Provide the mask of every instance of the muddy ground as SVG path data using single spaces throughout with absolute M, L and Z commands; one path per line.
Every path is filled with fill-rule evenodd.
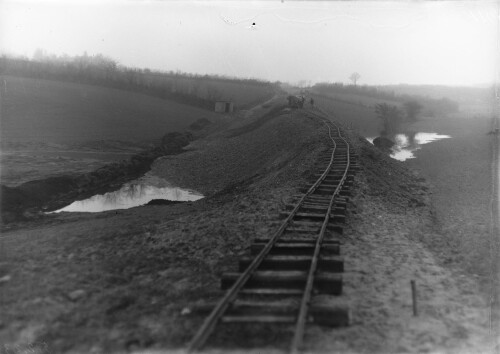
M 493 136 L 487 134 L 491 129 L 491 119 L 485 116 L 471 117 L 457 116 L 448 118 L 434 119 L 428 118 L 412 125 L 412 129 L 438 132 L 450 135 L 451 139 L 442 140 L 426 145 L 415 153 L 418 158 L 409 160 L 405 164 L 420 172 L 430 183 L 433 204 L 444 241 L 442 252 L 445 261 L 461 267 L 474 277 L 478 277 L 485 291 L 488 286 L 494 259 L 490 256 L 490 252 L 497 247 L 491 238 L 490 229 L 492 220 L 490 203 L 492 186 L 491 164 L 493 156 Z
M 200 201 L 175 205 L 142 207 L 96 214 L 65 213 L 26 223 L 22 228 L 1 234 L 0 284 L 2 297 L 0 327 L 0 342 L 7 348 L 29 348 L 52 353 L 105 353 L 135 351 L 163 352 L 183 349 L 205 318 L 196 309 L 221 297 L 219 278 L 224 271 L 235 269 L 238 257 L 247 253 L 252 238 L 272 233 L 280 210 L 308 179 L 317 155 L 328 147 L 325 127 L 303 112 L 284 112 L 279 108 L 267 115 L 279 102 L 272 104 L 248 113 L 232 126 L 193 143 L 185 154 L 158 160 L 152 169 L 156 173 L 182 185 L 203 191 L 210 196 Z M 352 133 L 351 139 L 359 155 L 362 169 L 357 175 L 352 199 L 349 206 L 348 223 L 342 238 L 342 252 L 346 256 L 345 293 L 339 300 L 348 303 L 352 311 L 352 326 L 340 329 L 310 327 L 306 334 L 306 347 L 309 351 L 331 353 L 446 352 L 450 353 L 491 352 L 493 344 L 488 332 L 488 304 L 475 279 L 454 263 L 446 264 L 435 244 L 444 239 L 433 191 L 434 185 L 423 179 L 423 174 L 408 170 L 405 164 L 391 159 Z M 417 281 L 419 317 L 412 317 L 410 280 Z M 259 349 L 260 353 L 282 348 L 283 340 L 277 337 L 273 346 Z M 235 347 L 225 347 L 231 353 Z

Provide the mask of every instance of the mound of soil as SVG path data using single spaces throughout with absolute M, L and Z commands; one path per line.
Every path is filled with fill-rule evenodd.
M 385 198 L 393 204 L 401 204 L 402 207 L 417 207 L 429 205 L 429 198 L 427 194 L 428 186 L 423 178 L 413 173 L 402 164 L 391 158 L 382 152 L 376 149 L 363 138 L 359 140 L 360 146 L 360 152 L 363 159 L 363 166 L 367 180 L 370 185 L 368 193 Z
M 384 150 L 388 150 L 394 146 L 395 144 L 393 141 L 387 138 L 383 137 L 378 137 L 373 140 L 373 144 L 380 149 Z
M 286 166 L 297 157 L 313 148 L 318 142 L 316 131 L 321 128 L 321 123 L 306 117 L 300 112 L 293 112 L 286 114 L 281 114 L 282 105 L 278 103 L 274 107 L 251 118 L 244 118 L 235 122 L 236 128 L 231 127 L 214 138 L 194 141 L 189 147 L 189 152 L 173 156 L 167 156 L 157 159 L 151 169 L 152 173 L 169 181 L 174 184 L 183 188 L 196 190 L 205 195 L 212 195 L 230 186 L 246 180 L 268 176 L 269 171 Z

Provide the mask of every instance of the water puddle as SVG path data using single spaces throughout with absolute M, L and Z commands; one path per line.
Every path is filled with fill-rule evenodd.
M 52 213 L 65 212 L 99 212 L 120 209 L 126 209 L 146 204 L 154 199 L 160 199 L 172 201 L 194 201 L 205 197 L 196 191 L 188 190 L 172 186 L 166 181 L 149 173 L 144 176 L 134 181 L 124 184 L 121 189 L 117 191 L 94 196 L 86 200 L 76 201 L 69 205 L 61 209 L 55 211 Z
M 420 133 L 404 134 L 398 134 L 394 136 L 392 140 L 396 143 L 391 149 L 391 154 L 389 156 L 400 161 L 404 161 L 408 159 L 415 158 L 414 152 L 421 149 L 421 145 L 427 144 L 442 139 L 451 138 L 451 136 L 434 133 L 418 132 Z M 373 144 L 373 140 L 376 138 L 370 137 L 366 138 L 369 142 Z
M 394 139 L 396 144 L 392 148 L 392 152 L 391 157 L 400 161 L 404 161 L 411 158 L 415 158 L 414 152 L 420 149 L 422 145 L 430 143 L 441 139 L 452 138 L 448 135 L 442 135 L 435 133 L 428 133 L 420 132 L 415 134 L 397 134 Z

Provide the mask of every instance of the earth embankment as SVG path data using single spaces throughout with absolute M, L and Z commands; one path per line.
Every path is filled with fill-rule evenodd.
M 328 147 L 328 136 L 323 124 L 309 117 L 305 111 L 284 111 L 280 108 L 260 125 L 254 124 L 272 108 L 247 116 L 236 124 L 242 131 L 221 130 L 188 145 L 186 153 L 158 160 L 153 167 L 154 172 L 182 186 L 203 191 L 210 196 L 197 202 L 172 205 L 147 206 L 96 214 L 81 213 L 53 215 L 2 235 L 0 274 L 3 298 L 1 305 L 0 341 L 14 347 L 44 342 L 53 353 L 117 352 L 147 350 L 160 353 L 185 347 L 205 318 L 195 309 L 221 298 L 220 275 L 237 267 L 237 258 L 248 253 L 252 238 L 271 234 L 284 206 L 310 178 L 317 156 Z M 391 159 L 354 133 L 348 133 L 363 167 L 356 177 L 345 230 L 341 240 L 346 259 L 345 292 L 344 297 L 353 311 L 352 325 L 342 329 L 311 327 L 306 334 L 307 349 L 314 352 L 434 352 L 467 353 L 488 348 L 487 321 L 487 306 L 479 294 L 474 280 L 458 276 L 440 264 L 439 259 L 420 238 L 421 234 L 439 236 L 436 232 L 427 182 L 400 163 Z M 418 281 L 419 317 L 412 317 L 410 286 L 411 279 Z
M 221 134 L 207 139 L 193 141 L 185 150 L 189 150 L 182 154 L 162 157 L 156 160 L 152 167 L 152 173 L 182 187 L 195 189 L 205 194 L 212 194 L 234 184 L 253 178 L 263 178 L 270 179 L 271 186 L 277 184 L 272 179 L 273 174 L 302 155 L 315 148 L 316 130 L 320 124 L 294 111 L 283 112 L 284 107 L 279 105 L 269 109 L 261 117 L 247 118 L 246 125 L 229 129 Z M 242 122 L 236 122 L 239 126 Z
M 151 346 L 166 348 L 180 345 L 188 339 L 194 329 L 193 320 L 179 315 L 182 307 L 205 298 L 210 299 L 218 296 L 216 280 L 223 268 L 231 266 L 237 254 L 243 252 L 256 234 L 269 232 L 270 223 L 286 196 L 290 195 L 323 147 L 317 134 L 320 124 L 308 118 L 279 115 L 271 119 L 270 126 L 276 124 L 294 135 L 280 143 L 280 135 L 266 124 L 261 127 L 261 134 L 270 131 L 265 148 L 252 145 L 249 138 L 246 146 L 233 141 L 226 149 L 219 149 L 223 137 L 215 135 L 204 140 L 207 156 L 223 158 L 236 152 L 228 149 L 240 146 L 238 157 L 241 161 L 252 161 L 252 154 L 258 151 L 267 156 L 256 169 L 233 172 L 232 178 L 209 189 L 215 192 L 212 196 L 198 202 L 172 205 L 148 206 L 95 214 L 65 213 L 44 216 L 2 234 L 0 277 L 6 281 L 1 284 L 4 296 L 1 306 L 0 342 L 17 346 L 45 342 L 52 352 L 87 352 L 93 348 L 107 352 Z M 145 327 L 161 325 L 150 333 Z M 166 231 L 169 235 L 167 239 L 159 235 Z M 288 155 L 284 158 L 281 154 L 284 150 Z M 213 143 L 217 148 L 210 152 Z M 210 170 L 198 169 L 198 173 Z

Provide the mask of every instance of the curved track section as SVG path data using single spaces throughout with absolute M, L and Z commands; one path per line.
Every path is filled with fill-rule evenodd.
M 295 203 L 287 205 L 286 210 L 281 213 L 283 220 L 274 234 L 269 237 L 255 239 L 251 247 L 251 255 L 240 259 L 239 272 L 223 274 L 221 288 L 228 290 L 206 319 L 188 347 L 188 352 L 201 350 L 218 325 L 229 323 L 234 326 L 249 323 L 295 326 L 289 352 L 296 353 L 301 349 L 306 325 L 309 321 L 322 325 L 338 326 L 347 325 L 349 321 L 349 313 L 348 309 L 311 306 L 311 299 L 316 294 L 340 295 L 342 291 L 343 258 L 339 255 L 340 245 L 338 237 L 342 232 L 342 225 L 345 221 L 346 204 L 354 176 L 353 172 L 359 167 L 355 162 L 347 139 L 343 137 L 340 127 L 316 113 L 311 113 L 326 125 L 331 142 L 331 150 L 319 158 L 319 165 L 311 185 L 301 189 L 302 194 L 295 197 Z

